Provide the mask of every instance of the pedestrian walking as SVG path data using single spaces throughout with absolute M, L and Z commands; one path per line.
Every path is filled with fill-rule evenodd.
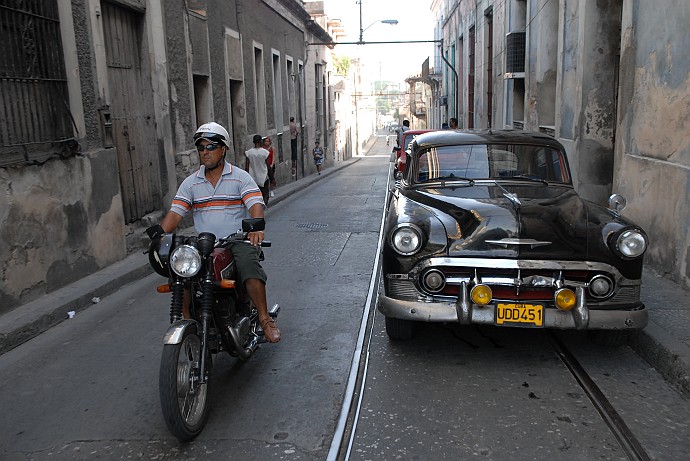
M 294 117 L 290 117 L 289 122 L 291 150 L 292 170 L 292 176 L 296 178 L 297 168 L 297 137 L 299 134 L 299 129 L 296 124 Z
M 262 147 L 262 139 L 261 135 L 255 134 L 253 138 L 254 147 L 245 152 L 246 161 L 245 162 L 245 169 L 252 177 L 258 186 L 262 194 L 265 205 L 268 206 L 269 194 L 269 184 L 267 160 L 269 155 L 268 151 Z
M 312 151 L 315 165 L 318 173 L 320 175 L 321 166 L 324 160 L 324 152 L 322 146 L 321 148 L 319 140 L 315 140 L 315 146 Z
M 275 154 L 271 139 L 268 136 L 263 139 L 262 147 L 268 151 L 269 155 L 266 161 L 268 169 L 269 187 L 269 197 L 272 197 L 274 194 L 273 190 L 276 187 L 275 172 L 276 167 L 275 162 Z

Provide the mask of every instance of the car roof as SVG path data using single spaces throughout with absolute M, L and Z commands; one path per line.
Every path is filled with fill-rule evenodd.
M 469 130 L 460 129 L 456 130 L 438 130 L 428 131 L 416 138 L 417 145 L 421 147 L 426 146 L 433 146 L 467 144 L 503 143 L 504 144 L 536 144 L 545 145 L 556 148 L 564 152 L 565 150 L 561 143 L 551 136 L 538 132 L 508 129 L 495 129 Z
M 404 131 L 404 134 L 420 134 L 430 132 L 436 130 L 428 129 L 416 129 L 412 130 L 413 129 Z

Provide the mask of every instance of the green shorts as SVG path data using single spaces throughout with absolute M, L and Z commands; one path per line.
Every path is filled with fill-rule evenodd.
M 247 279 L 258 279 L 266 283 L 267 279 L 267 275 L 260 264 L 259 256 L 261 251 L 261 247 L 242 242 L 233 243 L 229 246 L 234 258 L 238 273 L 238 277 L 243 286 Z

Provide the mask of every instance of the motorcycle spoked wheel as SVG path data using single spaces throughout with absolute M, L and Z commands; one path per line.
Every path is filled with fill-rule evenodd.
M 183 335 L 182 341 L 178 344 L 165 345 L 162 353 L 159 375 L 159 391 L 162 411 L 168 430 L 182 442 L 190 441 L 200 434 L 207 420 L 210 406 L 208 402 L 209 394 L 209 383 L 200 384 L 194 381 L 194 375 L 200 364 L 200 338 L 194 329 L 186 329 Z

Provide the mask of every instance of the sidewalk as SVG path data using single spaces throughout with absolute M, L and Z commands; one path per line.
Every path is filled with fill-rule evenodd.
M 4 353 L 69 318 L 68 312 L 78 313 L 98 302 L 103 297 L 116 291 L 119 287 L 148 275 L 153 272 L 149 264 L 147 256 L 140 247 L 122 260 L 115 263 L 70 285 L 64 287 L 0 316 L 0 354 Z M 270 198 L 269 206 L 275 205 L 293 194 L 330 175 L 358 161 L 362 157 L 356 157 L 338 162 L 333 166 L 323 169 L 321 175 L 313 174 L 278 187 L 274 190 L 275 196 Z
M 679 390 L 686 396 L 690 398 L 690 303 L 689 299 L 690 291 L 665 278 L 654 273 L 650 270 L 644 270 L 642 281 L 641 297 L 649 312 L 649 323 L 639 334 L 630 338 L 629 345 L 633 349 Z
M 690 304 L 689 297 L 690 291 L 646 269 L 643 275 L 642 299 L 649 311 L 649 323 L 644 330 L 630 338 L 629 345 L 686 396 L 690 398 Z M 105 296 L 117 290 L 120 286 L 141 278 L 151 273 L 147 255 L 140 251 L 135 251 L 128 257 L 81 280 L 0 316 L 0 354 L 6 352 L 68 318 L 68 311 L 79 312 L 98 302 L 98 298 Z M 355 157 L 323 170 L 321 175 L 314 174 L 278 187 L 269 204 L 274 205 L 314 183 L 358 161 L 362 157 Z M 375 146 L 378 140 L 374 138 L 365 148 L 367 152 Z

